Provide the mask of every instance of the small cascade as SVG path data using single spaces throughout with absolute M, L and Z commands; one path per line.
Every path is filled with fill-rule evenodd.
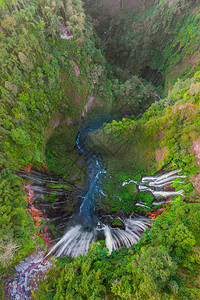
M 65 256 L 69 256 L 76 257 L 80 255 L 85 255 L 87 252 L 90 244 L 94 242 L 98 239 L 98 235 L 104 236 L 105 240 L 105 244 L 108 249 L 110 254 L 113 251 L 118 249 L 123 246 L 127 247 L 127 248 L 134 244 L 136 244 L 141 237 L 143 232 L 150 224 L 150 220 L 144 217 L 140 217 L 130 218 L 132 217 L 125 219 L 124 218 L 123 222 L 125 226 L 125 230 L 118 228 L 113 228 L 106 224 L 100 223 L 90 231 L 84 229 L 83 225 L 77 225 L 68 229 L 62 238 L 52 248 L 47 255 L 48 256 L 52 254 L 59 257 Z
M 16 173 L 25 180 L 23 183 L 26 195 L 27 206 L 27 210 L 33 218 L 35 226 L 37 231 L 37 235 L 43 238 L 48 249 L 52 243 L 50 235 L 52 234 L 54 238 L 58 238 L 62 235 L 63 231 L 62 226 L 66 227 L 66 222 L 69 220 L 72 213 L 66 211 L 66 203 L 69 203 L 71 198 L 76 194 L 75 187 L 66 182 L 61 178 L 56 175 L 49 173 L 41 172 L 34 170 L 30 164 L 27 169 L 26 167 Z M 70 187 L 70 192 L 64 188 L 56 188 L 57 185 L 64 185 Z M 53 225 L 54 230 L 52 233 L 49 225 Z M 51 202 L 51 196 L 54 201 L 56 197 L 56 201 Z M 55 184 L 55 188 L 50 186 L 54 186 Z
M 159 197 L 166 198 L 173 197 L 179 195 L 183 197 L 184 198 L 185 197 L 184 192 L 183 190 L 175 191 L 167 191 L 163 189 L 168 186 L 169 186 L 173 183 L 183 183 L 183 181 L 173 181 L 178 178 L 184 179 L 185 177 L 186 179 L 186 175 L 178 175 L 178 173 L 182 171 L 182 169 L 179 169 L 168 172 L 167 172 L 161 175 L 150 176 L 146 176 L 141 179 L 141 181 L 133 181 L 135 180 L 123 181 L 122 186 L 132 183 L 134 183 L 137 185 L 139 192 L 147 191 L 148 192 L 152 193 L 153 197 L 156 199 Z
M 142 236 L 142 232 L 150 225 L 150 221 L 148 218 L 140 217 L 133 218 L 129 218 L 124 220 L 125 229 L 124 230 L 119 228 L 112 228 L 107 225 L 104 225 L 105 242 L 106 246 L 109 250 L 109 253 L 120 248 L 122 246 L 129 247 L 134 244 L 136 244 L 141 237 Z
M 96 232 L 95 228 L 93 231 L 85 231 L 82 225 L 76 225 L 76 226 L 69 228 L 64 235 L 57 244 L 55 244 L 48 254 L 47 257 L 51 254 L 53 254 L 59 257 L 62 256 L 69 256 L 76 257 L 80 255 L 84 255 L 88 252 L 89 244 L 95 241 L 96 239 Z

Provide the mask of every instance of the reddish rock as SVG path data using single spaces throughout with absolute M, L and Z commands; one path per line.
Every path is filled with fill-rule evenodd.
M 42 211 L 38 209 L 35 208 L 34 203 L 34 192 L 31 188 L 31 185 L 27 183 L 24 182 L 23 185 L 25 188 L 26 197 L 25 199 L 28 203 L 26 210 L 29 212 L 32 217 L 34 221 L 34 224 L 36 228 L 37 235 L 43 239 L 47 248 L 49 247 L 49 243 L 51 240 L 50 236 L 48 232 L 48 227 L 43 221 L 41 218 L 46 218 L 46 217 Z M 23 167 L 24 171 L 30 174 L 32 166 L 30 165 L 27 166 L 29 167 Z
M 164 160 L 164 159 L 166 156 L 167 152 L 167 148 L 165 147 L 161 148 L 163 149 L 156 150 L 156 161 L 159 162 L 163 160 Z
M 72 59 L 74 63 L 74 70 L 77 77 L 78 79 L 80 75 L 80 70 L 77 64 L 74 59 Z
M 195 162 L 196 166 L 200 166 L 200 136 L 193 142 L 190 152 L 193 153 L 195 156 Z
M 190 177 L 190 180 L 192 183 L 198 196 L 200 196 L 200 173 L 199 173 L 195 175 Z

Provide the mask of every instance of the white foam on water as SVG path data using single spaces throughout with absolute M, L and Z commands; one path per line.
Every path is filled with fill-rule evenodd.
M 55 244 L 49 252 L 47 256 L 51 255 L 49 254 L 53 254 L 58 257 L 63 256 L 69 256 L 76 257 L 80 255 L 84 255 L 86 254 L 88 250 L 89 244 L 95 241 L 96 239 L 95 240 L 96 235 L 95 230 L 91 231 L 85 231 L 81 225 L 77 225 L 75 226 L 70 228 L 63 236 L 58 243 Z
M 123 186 L 127 184 L 134 183 L 138 186 L 139 193 L 140 192 L 146 191 L 152 193 L 152 194 L 156 200 L 159 197 L 167 198 L 179 195 L 183 197 L 184 198 L 185 197 L 184 192 L 183 190 L 175 191 L 168 191 L 160 190 L 167 186 L 171 185 L 173 183 L 184 183 L 179 181 L 173 181 L 178 178 L 185 179 L 187 175 L 178 175 L 178 173 L 183 170 L 182 169 L 178 169 L 166 173 L 162 175 L 148 176 L 143 177 L 141 180 L 137 182 L 133 180 L 125 181 L 122 183 L 122 187 Z
M 129 247 L 134 244 L 136 244 L 142 235 L 142 232 L 147 228 L 151 221 L 147 218 L 139 217 L 136 218 L 129 218 L 124 220 L 125 229 L 115 228 L 110 227 L 109 225 L 101 224 L 102 229 L 97 228 L 97 227 L 90 231 L 85 230 L 82 225 L 77 225 L 69 229 L 60 240 L 59 242 L 54 245 L 47 255 L 48 256 L 52 254 L 56 256 L 68 256 L 77 257 L 80 255 L 85 255 L 87 252 L 90 244 L 97 240 L 97 232 L 101 230 L 105 237 L 105 242 L 106 246 L 109 250 L 109 253 L 120 248 L 122 246 Z
M 112 228 L 107 225 L 104 225 L 105 242 L 106 246 L 109 250 L 109 253 L 120 248 L 122 246 L 129 247 L 134 244 L 136 244 L 141 237 L 142 236 L 142 232 L 149 226 L 150 222 L 151 221 L 147 218 L 137 217 L 139 218 L 128 218 L 124 220 L 125 229 L 116 228 Z

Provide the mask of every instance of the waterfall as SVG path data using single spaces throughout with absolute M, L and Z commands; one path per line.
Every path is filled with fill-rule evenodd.
M 82 136 L 84 136 L 90 129 L 85 129 L 77 135 L 76 145 L 82 155 L 84 155 L 88 160 L 88 170 L 89 184 L 87 193 L 81 197 L 83 199 L 75 219 L 75 225 L 68 228 L 63 236 L 51 249 L 47 255 L 53 254 L 57 256 L 70 256 L 75 257 L 86 254 L 91 243 L 97 240 L 99 235 L 104 236 L 106 246 L 109 250 L 109 253 L 120 248 L 122 245 L 127 247 L 137 243 L 141 236 L 143 231 L 149 226 L 150 220 L 144 217 L 127 218 L 122 220 L 125 229 L 113 228 L 106 224 L 100 222 L 94 212 L 94 203 L 100 194 L 104 194 L 99 181 L 106 172 L 101 166 L 96 156 L 92 154 L 85 148 Z
M 122 246 L 126 246 L 127 248 L 134 244 L 136 244 L 141 237 L 142 236 L 142 232 L 148 227 L 150 222 L 148 218 L 142 217 L 134 218 L 133 220 L 131 217 L 124 220 L 125 229 L 123 230 L 119 228 L 111 228 L 107 225 L 104 225 L 104 230 L 106 247 L 109 249 L 109 253 L 120 248 Z
M 81 154 L 85 156 L 87 160 L 88 185 L 87 192 L 83 195 L 79 195 L 82 200 L 77 212 L 70 218 L 70 224 L 63 235 L 49 251 L 46 257 L 52 254 L 58 256 L 69 256 L 76 257 L 80 255 L 84 255 L 88 252 L 89 245 L 99 239 L 105 239 L 105 246 L 109 249 L 109 253 L 123 246 L 128 247 L 137 243 L 145 229 L 150 226 L 150 222 L 149 218 L 139 216 L 135 215 L 128 218 L 120 219 L 122 223 L 121 228 L 115 228 L 99 220 L 95 214 L 94 205 L 101 195 L 108 197 L 103 191 L 101 184 L 101 180 L 106 172 L 99 161 L 96 155 L 92 154 L 85 148 L 83 136 L 91 129 L 86 129 L 77 135 L 76 145 Z M 50 174 L 45 174 L 32 170 L 31 173 L 22 173 L 18 174 L 25 179 L 31 180 L 32 184 L 24 183 L 24 187 L 28 189 L 30 187 L 35 199 L 40 200 L 55 191 L 60 199 L 59 201 L 51 203 L 46 203 L 38 201 L 37 207 L 46 207 L 53 212 L 51 221 L 59 222 L 57 229 L 65 227 L 67 221 L 69 225 L 69 216 L 65 215 L 62 217 L 57 214 L 61 209 L 64 213 L 64 207 L 69 193 L 63 189 L 49 188 L 48 184 L 52 183 L 59 184 L 64 183 L 63 180 Z M 167 198 L 178 195 L 184 197 L 184 190 L 174 191 L 168 191 L 163 189 L 173 183 L 183 183 L 183 181 L 176 181 L 176 179 L 183 179 L 187 176 L 177 174 L 183 171 L 180 169 L 175 170 L 152 176 L 143 176 L 139 182 L 131 179 L 123 182 L 122 186 L 133 183 L 136 184 L 139 192 L 150 192 L 153 196 L 155 200 L 151 203 L 152 207 L 165 204 Z M 147 209 L 148 207 L 145 202 L 138 202 L 134 205 Z M 156 201 L 159 197 L 163 197 L 160 201 Z
M 173 183 L 183 183 L 183 181 L 175 181 L 173 180 L 179 178 L 183 179 L 186 178 L 186 175 L 179 175 L 177 174 L 183 170 L 181 169 L 177 169 L 166 173 L 162 175 L 148 176 L 143 177 L 140 181 L 128 180 L 130 181 L 123 181 L 122 186 L 132 183 L 134 183 L 137 185 L 139 192 L 147 191 L 148 192 L 152 193 L 153 197 L 156 199 L 159 197 L 167 198 L 172 197 L 179 195 L 183 197 L 184 198 L 185 197 L 184 192 L 183 190 L 175 191 L 166 191 L 165 192 L 164 187 L 171 185 Z
M 86 194 L 81 196 L 82 202 L 77 213 L 74 216 L 72 224 L 66 230 L 64 234 L 61 238 L 51 249 L 48 253 L 47 257 L 51 254 L 58 256 L 70 256 L 75 257 L 86 254 L 90 244 L 99 239 L 99 237 L 104 237 L 106 246 L 109 250 L 109 253 L 120 248 L 121 246 L 129 247 L 134 244 L 136 244 L 141 237 L 144 230 L 150 226 L 150 221 L 148 218 L 135 215 L 128 218 L 120 219 L 124 226 L 121 228 L 113 228 L 107 224 L 102 223 L 95 215 L 94 205 L 101 193 L 105 195 L 102 189 L 101 180 L 106 171 L 102 167 L 96 155 L 89 152 L 85 147 L 84 142 L 84 138 L 90 129 L 85 129 L 77 135 L 76 145 L 81 154 L 85 156 L 87 160 L 88 180 L 88 188 Z M 145 176 L 139 181 L 130 180 L 122 183 L 122 186 L 132 183 L 136 184 L 139 192 L 145 191 L 151 193 L 155 200 L 159 197 L 166 199 L 173 196 L 180 195 L 184 197 L 184 190 L 174 191 L 168 191 L 164 190 L 165 187 L 170 185 L 175 182 L 174 180 L 178 178 L 183 179 L 187 176 L 183 175 L 179 175 L 177 174 L 183 170 L 178 169 L 159 175 L 149 176 Z M 153 201 L 152 206 L 160 205 L 166 203 L 165 199 L 161 201 Z M 138 202 L 136 205 L 144 208 L 149 208 L 142 202 Z M 181 180 L 179 183 L 183 183 Z
M 53 254 L 56 256 L 69 256 L 76 257 L 80 255 L 85 255 L 87 252 L 90 244 L 97 240 L 97 237 L 100 232 L 105 238 L 105 246 L 109 249 L 109 253 L 120 248 L 122 246 L 129 247 L 134 244 L 136 244 L 141 237 L 143 232 L 150 224 L 150 219 L 143 217 L 130 218 L 132 217 L 125 219 L 124 218 L 123 222 L 125 226 L 125 230 L 118 228 L 113 228 L 108 225 L 99 222 L 99 226 L 94 227 L 92 231 L 85 230 L 82 225 L 77 225 L 68 229 L 62 238 L 52 248 L 47 255 Z
M 69 256 L 76 257 L 80 255 L 84 255 L 86 254 L 88 250 L 89 244 L 95 241 L 96 239 L 96 231 L 94 230 L 90 232 L 83 229 L 83 226 L 79 225 L 77 225 L 73 227 L 67 230 L 67 231 L 57 244 L 55 244 L 48 254 L 49 255 L 52 253 L 57 256 Z

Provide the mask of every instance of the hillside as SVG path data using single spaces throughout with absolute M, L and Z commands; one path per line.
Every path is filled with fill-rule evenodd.
M 199 17 L 199 6 L 197 1 L 173 1 L 163 0 L 161 1 L 103 1 L 100 10 L 98 6 L 98 15 L 93 7 L 97 6 L 98 1 L 88 1 L 88 11 L 92 18 L 93 23 L 97 31 L 102 37 L 107 59 L 113 64 L 127 70 L 132 73 L 143 77 L 158 87 L 161 93 L 164 91 L 164 96 L 170 90 L 178 78 L 192 77 L 199 64 L 199 39 L 197 30 Z M 108 6 L 116 7 L 115 14 L 112 14 Z M 105 15 L 109 18 L 105 20 Z
M 45 154 L 45 146 L 48 139 L 52 134 L 56 127 L 60 126 L 69 131 L 73 145 L 77 134 L 81 118 L 93 106 L 109 106 L 109 101 L 112 101 L 112 95 L 110 91 L 109 82 L 106 78 L 106 63 L 99 49 L 95 48 L 95 41 L 90 26 L 86 23 L 81 1 L 78 1 L 76 7 L 72 4 L 64 3 L 37 2 L 29 3 L 29 1 L 8 3 L 3 1 L 1 5 L 1 110 L 1 157 L 0 161 L 1 169 L 1 200 L 0 204 L 1 224 L 0 228 L 1 236 L 1 254 L 0 258 L 1 268 L 7 268 L 11 263 L 15 264 L 34 249 L 38 242 L 40 245 L 42 240 L 33 238 L 36 234 L 33 221 L 26 209 L 25 192 L 22 186 L 22 179 L 14 174 L 18 171 L 31 165 L 39 169 L 44 169 L 46 161 Z M 94 100 L 90 106 L 86 106 L 92 96 Z M 102 98 L 102 94 L 107 96 L 107 105 Z M 99 70 L 98 75 L 95 71 Z
M 30 299 L 54 299 L 198 299 L 200 295 L 199 253 L 200 239 L 199 231 L 200 219 L 200 76 L 199 31 L 200 9 L 198 1 L 174 0 L 139 1 L 117 0 L 58 0 L 10 1 L 2 0 L 0 4 L 1 72 L 1 101 L 0 206 L 0 284 L 0 299 Z M 41 264 L 50 263 L 48 272 L 38 273 L 38 283 L 31 283 L 31 290 L 21 295 L 17 286 L 15 293 L 12 283 L 23 261 L 41 252 L 44 257 L 60 234 L 68 233 L 67 228 L 77 228 L 82 207 L 94 181 L 91 212 L 87 203 L 88 219 L 92 214 L 93 222 L 90 228 L 83 228 L 83 242 L 87 242 L 88 252 L 83 256 L 74 255 L 45 259 Z M 169 186 L 164 184 L 162 191 L 177 194 L 184 191 L 176 196 L 155 198 L 153 193 L 147 191 L 147 184 L 140 191 L 140 184 L 145 176 L 161 176 L 173 170 L 178 172 Z M 131 247 L 124 247 L 122 232 L 126 231 L 126 220 L 139 216 L 150 221 L 141 232 L 141 237 L 137 243 L 127 242 Z M 122 238 L 112 238 L 120 245 L 116 251 L 110 251 L 108 237 L 102 234 L 101 229 L 120 232 Z M 43 198 L 37 198 L 37 180 L 46 181 Z M 50 221 L 56 217 L 63 218 L 61 224 Z M 90 233 L 94 235 L 93 243 L 86 240 Z M 47 205 L 45 209 L 40 211 L 37 204 Z M 123 184 L 131 179 L 136 183 Z M 23 282 L 17 282 L 20 289 Z

